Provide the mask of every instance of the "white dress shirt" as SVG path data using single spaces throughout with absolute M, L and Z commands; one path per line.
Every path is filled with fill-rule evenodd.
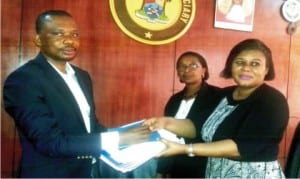
M 192 98 L 188 100 L 183 99 L 181 102 L 180 106 L 174 118 L 179 119 L 185 119 L 187 116 L 195 100 L 195 96 L 194 98 Z
M 72 93 L 80 109 L 80 111 L 84 120 L 84 123 L 87 131 L 89 134 L 91 130 L 90 121 L 90 107 L 79 84 L 74 70 L 69 63 L 66 63 L 66 70 L 65 68 L 66 73 L 62 73 L 57 67 L 50 62 L 48 61 L 49 63 L 58 73 L 64 80 L 67 85 Z M 105 132 L 100 134 L 101 138 L 101 144 L 102 149 L 106 149 L 111 148 L 117 149 L 119 144 L 119 133 L 117 132 Z
M 80 109 L 84 122 L 87 131 L 89 134 L 91 130 L 90 125 L 90 107 L 82 90 L 75 75 L 75 72 L 69 63 L 66 63 L 66 73 L 63 73 L 57 69 L 54 65 L 50 63 L 59 74 L 64 80 L 72 93 Z
M 181 100 L 181 103 L 177 112 L 174 118 L 177 119 L 185 119 L 187 116 L 194 102 L 196 97 L 186 100 L 185 99 Z M 184 138 L 181 137 L 179 138 L 181 143 L 184 144 L 185 144 L 185 142 Z

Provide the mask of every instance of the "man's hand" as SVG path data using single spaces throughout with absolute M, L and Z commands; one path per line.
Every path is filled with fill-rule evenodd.
M 120 140 L 119 145 L 128 145 L 140 143 L 148 141 L 150 137 L 151 133 L 148 126 L 139 126 L 141 127 L 137 127 L 131 128 L 126 131 L 120 133 Z

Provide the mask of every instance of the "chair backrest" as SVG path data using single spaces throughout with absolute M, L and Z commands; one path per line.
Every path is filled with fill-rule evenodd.
M 287 160 L 286 166 L 285 169 L 285 174 L 287 178 L 300 178 L 300 122 L 299 122 L 295 131 L 292 141 L 291 146 Z

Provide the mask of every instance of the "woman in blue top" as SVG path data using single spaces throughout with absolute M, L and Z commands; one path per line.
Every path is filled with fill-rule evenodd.
M 277 158 L 279 150 L 279 144 L 281 140 L 288 123 L 289 115 L 288 105 L 284 95 L 274 88 L 266 84 L 264 80 L 272 80 L 275 76 L 271 51 L 264 43 L 256 39 L 247 39 L 237 44 L 231 51 L 227 59 L 225 67 L 221 74 L 225 78 L 232 78 L 237 85 L 225 88 L 222 92 L 224 96 L 211 114 L 203 124 L 192 123 L 190 120 L 183 120 L 179 121 L 172 118 L 164 117 L 148 119 L 145 123 L 153 130 L 164 128 L 181 135 L 195 137 L 199 133 L 201 137 L 205 142 L 186 145 L 177 144 L 169 141 L 163 140 L 166 144 L 167 148 L 160 156 L 168 156 L 186 153 L 191 156 L 208 156 L 208 160 L 206 170 L 206 177 L 211 178 L 225 178 L 229 177 L 248 178 L 285 178 Z

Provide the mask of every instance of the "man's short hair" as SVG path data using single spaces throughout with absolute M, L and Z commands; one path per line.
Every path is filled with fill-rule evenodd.
M 36 29 L 36 33 L 39 34 L 41 30 L 43 25 L 44 25 L 47 20 L 47 16 L 64 16 L 71 17 L 72 19 L 72 15 L 67 12 L 63 10 L 49 10 L 44 12 L 40 14 L 39 14 L 36 20 L 35 29 Z

